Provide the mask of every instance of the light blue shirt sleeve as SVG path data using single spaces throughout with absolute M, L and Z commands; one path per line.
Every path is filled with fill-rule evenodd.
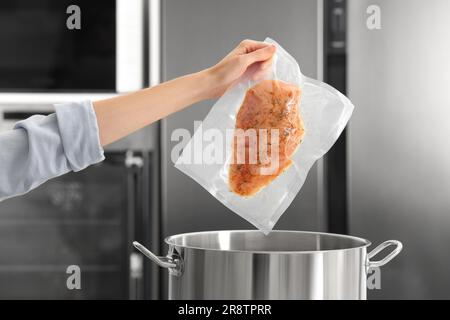
M 17 123 L 13 129 L 0 134 L 0 201 L 15 196 L 24 194 L 50 179 L 72 171 L 80 171 L 88 166 L 104 160 L 104 152 L 100 142 L 96 116 L 91 101 L 75 103 L 70 103 L 55 105 L 56 112 L 48 116 L 36 115 Z

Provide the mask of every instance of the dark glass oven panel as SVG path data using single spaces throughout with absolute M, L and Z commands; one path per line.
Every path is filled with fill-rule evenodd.
M 0 5 L 0 91 L 15 92 L 111 92 L 115 91 L 116 57 L 116 0 L 1 0 Z M 65 12 L 70 5 L 78 5 L 81 10 L 81 30 L 69 30 L 66 25 L 66 20 L 70 15 Z
M 108 153 L 105 161 L 80 172 L 67 174 L 49 181 L 26 195 L 0 202 L 0 299 L 128 299 L 129 263 L 130 231 L 129 220 L 134 213 L 129 211 L 131 196 L 136 191 L 129 181 L 134 175 L 130 168 L 125 167 L 125 154 Z M 66 272 L 69 265 L 78 265 L 81 270 L 81 290 L 69 290 L 66 285 L 66 281 L 69 276 Z

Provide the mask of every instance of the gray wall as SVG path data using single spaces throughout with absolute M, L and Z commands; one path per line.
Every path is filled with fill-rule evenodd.
M 366 237 L 376 244 L 390 238 L 401 240 L 405 247 L 401 255 L 382 269 L 382 291 L 371 291 L 369 297 L 377 298 L 450 298 L 450 279 L 448 275 L 450 232 L 450 62 L 450 2 L 446 0 L 349 0 L 349 32 L 348 63 L 349 94 L 356 107 L 349 129 L 350 157 L 350 230 L 352 234 Z M 382 30 L 370 31 L 366 28 L 366 9 L 371 4 L 377 4 L 381 7 Z

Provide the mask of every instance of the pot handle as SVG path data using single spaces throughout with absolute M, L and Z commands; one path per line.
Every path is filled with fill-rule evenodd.
M 158 256 L 154 254 L 140 243 L 134 240 L 133 245 L 133 246 L 143 254 L 154 262 L 161 267 L 171 269 L 178 269 L 178 265 L 176 261 L 177 260 L 167 257 Z
M 374 268 L 381 267 L 388 263 L 390 261 L 402 251 L 403 246 L 401 242 L 396 240 L 389 240 L 384 242 L 378 246 L 368 254 L 368 261 L 367 266 L 370 268 Z M 395 249 L 392 251 L 386 256 L 383 259 L 375 261 L 370 261 L 370 259 L 374 257 L 389 246 L 395 246 Z

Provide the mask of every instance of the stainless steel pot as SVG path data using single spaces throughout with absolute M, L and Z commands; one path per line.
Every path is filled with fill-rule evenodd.
M 402 243 L 394 240 L 386 241 L 368 254 L 366 250 L 371 243 L 364 239 L 343 235 L 309 232 L 285 231 L 274 231 L 267 235 L 257 231 L 214 231 L 182 234 L 169 237 L 164 241 L 170 246 L 166 257 L 158 257 L 138 243 L 134 242 L 135 247 L 160 266 L 169 270 L 169 299 L 366 299 L 366 277 L 369 268 L 383 266 L 396 256 L 402 249 Z M 381 260 L 371 261 L 373 257 L 389 246 L 394 246 L 393 250 Z

